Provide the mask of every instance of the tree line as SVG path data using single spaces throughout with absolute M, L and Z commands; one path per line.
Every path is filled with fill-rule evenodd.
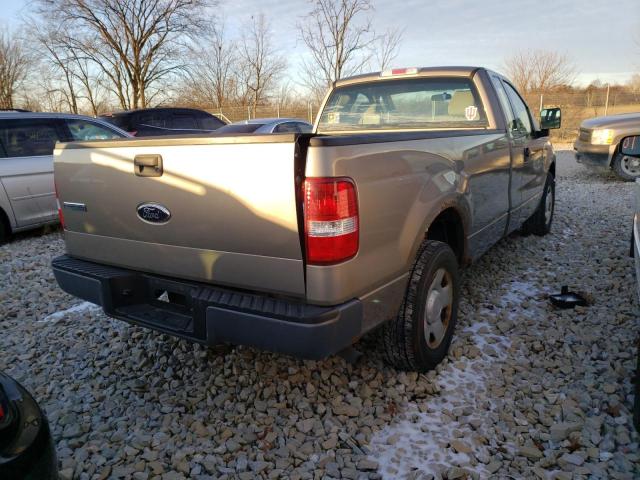
M 397 29 L 379 33 L 372 28 L 371 14 L 373 10 L 372 0 L 310 0 L 308 13 L 296 25 L 297 36 L 309 51 L 309 59 L 302 61 L 307 74 L 303 84 L 294 88 L 286 75 L 289 60 L 275 42 L 269 18 L 263 14 L 248 16 L 235 37 L 228 34 L 224 20 L 210 13 L 218 6 L 216 0 L 34 0 L 30 5 L 31 11 L 21 27 L 21 35 L 0 30 L 0 108 L 9 109 L 19 107 L 29 109 L 80 112 L 96 115 L 108 109 L 134 109 L 166 104 L 188 103 L 218 108 L 224 105 L 249 105 L 255 114 L 256 106 L 276 100 L 283 103 L 297 102 L 303 96 L 297 93 L 303 87 L 307 98 L 319 99 L 331 82 L 344 76 L 386 66 L 396 55 L 403 34 Z

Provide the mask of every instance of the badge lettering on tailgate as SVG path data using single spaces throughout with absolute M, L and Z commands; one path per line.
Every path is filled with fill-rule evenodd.
M 171 217 L 170 211 L 165 207 L 156 203 L 142 203 L 137 208 L 137 212 L 138 216 L 142 221 L 153 224 L 163 224 L 168 222 Z

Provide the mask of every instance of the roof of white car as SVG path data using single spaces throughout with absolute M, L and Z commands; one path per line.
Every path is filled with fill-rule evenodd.
M 85 119 L 100 120 L 93 117 L 87 116 L 67 113 L 49 112 L 33 112 L 11 111 L 0 111 L 0 119 L 17 119 L 40 118 L 45 118 L 49 119 L 54 118 L 81 119 Z

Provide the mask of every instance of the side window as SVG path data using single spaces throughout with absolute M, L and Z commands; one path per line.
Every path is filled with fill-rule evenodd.
M 75 119 L 65 120 L 68 127 L 73 141 L 98 140 L 104 140 L 122 138 L 122 136 L 114 131 L 108 128 L 92 122 Z
M 509 84 L 505 83 L 505 89 L 511 103 L 515 117 L 515 122 L 511 129 L 514 135 L 526 136 L 532 134 L 532 125 L 527 106 L 513 87 Z
M 135 119 L 135 125 L 146 125 L 156 127 L 165 128 L 169 128 L 167 125 L 166 116 L 156 112 L 154 113 L 145 113 L 137 115 Z
M 512 108 L 508 98 L 507 94 L 501 81 L 498 77 L 491 76 L 491 80 L 497 94 L 499 102 L 504 113 L 507 125 L 507 129 L 511 131 L 514 124 L 515 117 L 514 117 Z
M 62 140 L 59 130 L 56 125 L 58 121 L 54 119 L 49 120 L 43 119 L 26 119 L 22 120 L 12 120 L 0 122 L 0 142 L 7 157 L 22 157 L 52 155 L 54 148 L 56 142 Z
M 309 125 L 304 123 L 298 122 L 297 125 L 300 132 L 305 133 L 309 133 L 312 131 L 312 127 Z
M 215 130 L 225 125 L 223 122 L 216 117 L 208 115 L 203 115 L 199 117 L 200 123 L 203 129 L 208 130 Z
M 173 118 L 172 124 L 172 128 L 177 129 L 198 129 L 197 123 L 194 115 L 189 113 L 174 113 Z
M 279 124 L 274 130 L 275 133 L 283 133 L 285 132 L 292 133 L 290 132 L 297 133 L 300 131 L 297 127 L 295 122 L 287 122 L 285 123 Z

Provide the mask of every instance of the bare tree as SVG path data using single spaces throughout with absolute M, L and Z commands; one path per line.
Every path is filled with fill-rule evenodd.
M 246 26 L 243 35 L 243 40 L 240 51 L 241 67 L 244 74 L 244 92 L 246 100 L 250 103 L 254 117 L 259 103 L 265 100 L 269 92 L 275 87 L 279 78 L 286 68 L 285 58 L 278 54 L 272 43 L 270 27 L 263 13 L 259 15 L 251 18 L 251 22 Z
M 184 67 L 183 61 L 186 41 L 191 37 L 198 35 L 206 25 L 205 8 L 211 4 L 210 0 L 37 0 L 39 18 L 50 18 L 58 24 L 65 35 L 65 42 L 74 49 L 79 57 L 89 59 L 109 81 L 111 89 L 122 107 L 128 109 L 148 106 L 153 96 L 159 94 L 158 85 L 167 77 Z
M 506 59 L 505 68 L 507 75 L 520 91 L 524 94 L 533 93 L 545 93 L 558 87 L 572 83 L 575 77 L 575 68 L 567 56 L 553 51 L 536 50 L 532 51 L 520 52 Z
M 370 0 L 312 0 L 313 9 L 298 26 L 299 35 L 309 51 L 310 59 L 304 61 L 303 66 L 306 76 L 307 86 L 315 92 L 322 92 L 337 79 L 360 72 L 369 62 L 372 57 L 371 45 L 375 40 L 370 18 L 362 16 L 373 9 Z
M 72 54 L 72 48 L 63 42 L 64 38 L 52 24 L 44 25 L 30 25 L 32 42 L 32 51 L 33 57 L 43 63 L 48 72 L 48 76 L 40 81 L 41 86 L 47 83 L 46 90 L 57 94 L 66 101 L 68 109 L 73 113 L 78 113 L 78 98 L 77 87 L 73 70 L 73 61 L 69 58 Z M 60 86 L 53 85 L 60 82 Z
M 196 100 L 219 108 L 235 99 L 239 87 L 238 74 L 239 67 L 238 62 L 237 45 L 226 37 L 224 23 L 220 24 L 212 28 L 207 40 L 200 46 L 194 48 L 192 52 L 193 64 L 188 73 L 188 83 L 190 92 L 194 95 Z
M 375 58 L 377 63 L 377 67 L 381 70 L 388 69 L 398 53 L 402 40 L 403 34 L 402 30 L 396 28 L 388 29 L 385 34 L 378 37 L 375 43 Z
M 0 109 L 11 109 L 15 107 L 16 94 L 19 88 L 26 77 L 30 61 L 26 51 L 22 42 L 14 37 L 8 31 L 0 31 Z
M 627 86 L 629 90 L 633 95 L 636 101 L 640 98 L 640 73 L 637 73 L 632 75 L 628 82 Z

